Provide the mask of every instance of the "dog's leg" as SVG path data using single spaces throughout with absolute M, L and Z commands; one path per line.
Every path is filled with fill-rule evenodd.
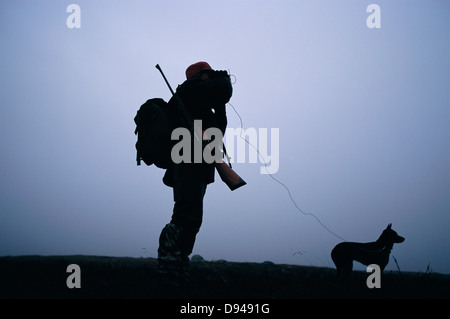
M 336 265 L 336 278 L 340 279 L 342 275 L 342 268 L 338 265 Z
M 349 261 L 351 262 L 347 262 L 343 265 L 342 266 L 342 271 L 341 269 L 342 275 L 342 277 L 345 279 L 349 279 L 352 271 L 353 265 L 353 261 Z

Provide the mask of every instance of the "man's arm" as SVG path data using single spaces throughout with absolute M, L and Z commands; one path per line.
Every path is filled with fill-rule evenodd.
M 217 78 L 213 78 L 208 80 L 202 80 L 198 78 L 194 78 L 186 81 L 177 88 L 177 92 L 180 96 L 186 105 L 193 106 L 199 111 L 205 111 L 212 108 L 216 111 L 222 112 L 222 106 L 224 112 L 224 106 L 230 99 L 233 92 L 231 82 L 228 76 L 222 76 Z M 195 113 L 196 109 L 191 111 Z
M 224 136 L 227 125 L 227 120 L 225 104 L 223 104 L 219 106 L 214 108 L 215 112 L 215 117 L 217 126 L 221 131 Z

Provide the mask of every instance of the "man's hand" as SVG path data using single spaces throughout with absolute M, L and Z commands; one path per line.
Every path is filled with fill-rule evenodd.
M 224 78 L 228 78 L 229 79 L 230 77 L 227 71 L 223 70 L 217 70 L 213 71 L 208 71 L 208 75 L 210 79 Z

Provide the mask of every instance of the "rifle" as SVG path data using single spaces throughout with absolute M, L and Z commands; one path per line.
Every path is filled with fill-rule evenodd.
M 222 180 L 232 191 L 242 186 L 246 185 L 246 183 L 232 168 L 230 162 L 228 165 L 223 161 L 220 163 L 215 162 L 215 167 L 219 175 Z M 172 95 L 175 99 L 177 103 L 178 109 L 182 116 L 182 118 L 190 132 L 191 132 L 198 141 L 203 141 L 202 137 L 199 137 L 196 132 L 199 130 L 194 129 L 194 122 L 191 116 L 185 107 L 183 102 L 179 96 L 175 93 L 171 87 L 160 66 L 158 63 L 155 67 L 159 70 L 170 91 Z M 222 150 L 229 163 L 229 157 L 226 151 L 224 144 Z

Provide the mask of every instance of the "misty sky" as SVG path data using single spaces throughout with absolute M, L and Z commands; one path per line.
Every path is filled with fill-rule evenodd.
M 0 152 L 0 255 L 69 255 L 73 254 L 145 257 L 156 257 L 160 231 L 170 219 L 173 203 L 172 190 L 162 184 L 163 171 L 153 166 L 136 166 L 134 117 L 139 106 L 152 97 L 170 98 L 170 92 L 154 66 L 159 62 L 173 88 L 185 80 L 185 68 L 196 61 L 207 61 L 213 68 L 229 70 L 234 82 L 231 102 L 241 117 L 244 129 L 279 129 L 279 143 L 269 146 L 268 151 L 278 149 L 279 168 L 273 177 L 285 184 L 302 211 L 314 214 L 333 234 L 319 224 L 316 219 L 297 210 L 284 187 L 260 171 L 262 163 L 235 163 L 233 167 L 249 184 L 233 192 L 216 176 L 216 182 L 208 187 L 204 205 L 204 220 L 193 251 L 208 260 L 251 261 L 334 267 L 330 257 L 331 248 L 343 240 L 365 242 L 376 240 L 388 223 L 406 240 L 391 251 L 402 271 L 425 271 L 428 265 L 435 272 L 450 273 L 449 231 L 450 215 L 450 104 L 450 1 L 362 1 L 115 1 L 0 1 Z M 368 29 L 366 8 L 373 2 L 381 8 L 381 28 Z M 81 28 L 68 29 L 66 8 L 72 3 L 79 4 Z M 229 104 L 227 111 L 229 128 L 241 128 L 240 118 Z M 392 257 L 387 269 L 397 270 Z M 366 269 L 356 263 L 356 269 Z

